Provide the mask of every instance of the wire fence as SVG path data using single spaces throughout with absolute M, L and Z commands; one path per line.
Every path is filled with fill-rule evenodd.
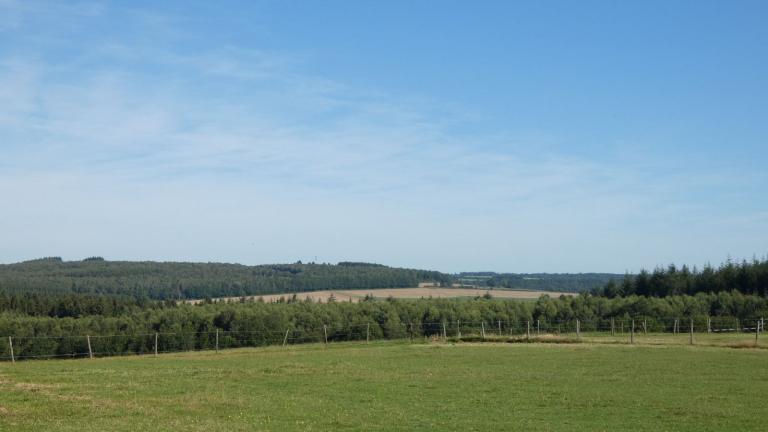
M 128 355 L 158 355 L 164 353 L 191 351 L 216 351 L 235 348 L 361 341 L 404 340 L 414 342 L 577 342 L 625 344 L 690 344 L 720 346 L 768 348 L 768 340 L 763 337 L 765 319 L 761 318 L 746 320 L 724 317 L 685 318 L 659 319 L 645 318 L 625 319 L 573 320 L 473 321 L 451 320 L 436 322 L 402 322 L 332 323 L 314 326 L 289 325 L 283 330 L 247 330 L 215 329 L 207 331 L 153 332 L 135 334 L 6 336 L 0 340 L 0 361 L 55 358 L 89 358 Z

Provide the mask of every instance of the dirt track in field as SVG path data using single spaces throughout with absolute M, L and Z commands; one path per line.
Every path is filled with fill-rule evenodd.
M 365 290 L 332 290 L 296 293 L 296 297 L 300 300 L 309 298 L 317 302 L 327 302 L 332 295 L 336 301 L 350 301 L 355 302 L 363 300 L 367 294 L 377 298 L 384 299 L 389 297 L 405 299 L 434 298 L 476 297 L 482 296 L 488 291 L 494 298 L 517 299 L 536 299 L 543 294 L 555 298 L 561 295 L 572 296 L 576 294 L 572 293 L 513 290 L 489 290 L 469 288 L 453 288 L 420 287 L 414 288 L 369 289 Z M 247 299 L 262 299 L 266 302 L 278 301 L 281 297 L 286 299 L 292 297 L 291 293 L 256 296 L 248 296 Z M 242 297 L 229 297 L 214 299 L 220 301 L 239 301 Z M 202 300 L 189 300 L 185 302 L 193 304 L 200 303 Z

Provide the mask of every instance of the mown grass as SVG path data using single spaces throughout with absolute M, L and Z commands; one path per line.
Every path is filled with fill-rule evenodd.
M 768 395 L 768 350 L 702 347 L 571 344 L 506 344 L 499 343 L 411 344 L 393 343 L 354 343 L 232 350 L 217 354 L 212 352 L 81 360 L 32 361 L 0 364 L 0 430 L 19 431 L 59 430 L 64 431 L 140 430 L 229 431 L 428 430 L 484 431 L 493 430 L 557 431 L 632 430 L 764 430 L 768 415 L 765 402 Z

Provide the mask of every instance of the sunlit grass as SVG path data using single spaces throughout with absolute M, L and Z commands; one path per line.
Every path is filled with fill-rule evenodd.
M 230 430 L 300 431 L 309 430 L 549 430 L 553 431 L 596 430 L 762 430 L 767 417 L 763 395 L 768 393 L 768 350 L 655 345 L 651 346 L 576 344 L 509 344 L 505 343 L 415 344 L 385 342 L 295 346 L 165 355 L 78 360 L 32 361 L 0 364 L 0 430 L 26 431 L 179 430 L 191 431 Z

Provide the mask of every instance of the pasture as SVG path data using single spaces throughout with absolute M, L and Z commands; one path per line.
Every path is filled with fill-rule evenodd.
M 597 430 L 764 430 L 768 389 L 768 350 L 693 346 L 576 344 L 428 343 L 378 342 L 317 344 L 273 347 L 135 357 L 0 363 L 0 430 L 19 431 L 183 430 L 196 431 L 456 430 L 592 431 Z

